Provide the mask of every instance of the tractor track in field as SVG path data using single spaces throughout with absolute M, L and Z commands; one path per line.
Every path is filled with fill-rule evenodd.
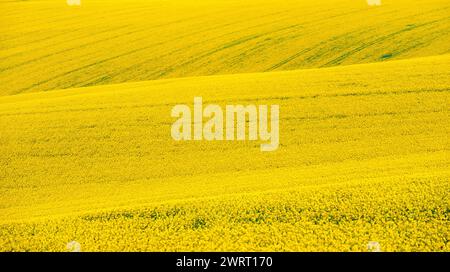
M 308 20 L 302 18 L 294 19 L 294 15 L 302 10 L 278 8 L 271 12 L 242 17 L 234 10 L 216 9 L 222 13 L 203 19 L 205 12 L 199 12 L 194 15 L 164 22 L 152 21 L 154 25 L 119 25 L 114 29 L 100 27 L 92 33 L 93 40 L 89 41 L 90 35 L 84 33 L 84 29 L 94 24 L 92 23 L 74 29 L 76 35 L 61 41 L 66 33 L 57 33 L 47 41 L 43 38 L 32 40 L 20 45 L 27 47 L 37 43 L 41 45 L 33 51 L 41 51 L 48 48 L 50 52 L 33 58 L 14 63 L 13 59 L 26 57 L 33 52 L 28 50 L 1 57 L 0 76 L 11 82 L 14 75 L 25 70 L 30 76 L 28 84 L 22 83 L 4 84 L 8 94 L 15 94 L 32 91 L 40 91 L 135 81 L 193 76 L 286 70 L 316 67 L 326 67 L 352 63 L 352 57 L 361 63 L 394 59 L 401 59 L 403 55 L 412 56 L 418 51 L 425 52 L 430 45 L 444 40 L 450 29 L 444 25 L 448 21 L 448 17 L 423 22 L 423 17 L 443 16 L 443 11 L 450 9 L 447 5 L 439 9 L 431 9 L 424 12 L 413 12 L 407 16 L 402 14 L 397 15 L 398 9 L 388 9 L 379 14 L 390 19 L 384 22 L 388 27 L 381 32 L 377 30 L 380 24 L 376 23 L 363 28 L 351 28 L 320 40 L 315 40 L 309 45 L 303 45 L 298 52 L 288 55 L 294 47 L 289 45 L 301 44 L 301 40 L 315 34 L 316 28 L 325 28 L 338 19 L 350 18 L 372 11 L 367 7 L 346 9 L 341 6 L 324 11 L 306 10 L 303 14 Z M 118 10 L 114 7 L 110 7 L 105 14 L 100 13 L 99 22 L 105 21 L 108 16 L 125 17 L 129 15 L 138 16 L 150 16 L 155 13 L 152 5 L 136 6 L 132 5 L 128 10 Z M 152 36 L 142 35 L 148 32 L 163 30 L 169 26 L 176 27 L 186 25 L 188 31 L 181 33 L 172 33 L 165 38 L 152 40 Z M 403 49 L 392 49 L 381 52 L 382 45 L 387 44 L 404 34 L 409 35 Z M 109 56 L 100 50 L 92 50 L 112 43 L 126 42 L 127 46 Z M 62 15 L 48 21 L 49 25 L 64 22 L 70 24 L 78 20 L 77 16 Z M 288 52 L 281 52 L 278 59 L 264 60 L 266 54 L 279 48 L 288 48 Z M 411 17 L 419 19 L 419 24 L 414 21 L 401 28 L 401 23 Z M 79 40 L 84 41 L 78 45 L 58 50 L 58 46 L 69 45 Z M 68 62 L 67 67 L 60 63 L 50 64 L 58 57 Z M 220 29 L 231 30 L 232 26 L 237 26 L 235 30 L 224 33 L 213 32 Z M 259 66 L 255 68 L 247 67 L 250 60 Z M 263 9 L 242 5 L 249 11 Z M 14 40 L 4 39 L 0 44 L 7 45 Z M 212 21 L 220 17 L 231 18 L 220 22 Z M 182 55 L 186 51 L 193 51 L 192 55 Z M 372 58 L 370 53 L 376 51 L 378 56 Z M 382 35 L 368 35 L 373 31 Z M 178 63 L 172 63 L 174 58 L 178 59 Z M 411 40 L 414 34 L 418 40 Z M 26 20 L 16 26 L 26 24 Z M 74 61 L 80 58 L 77 66 Z M 52 44 L 47 48 L 45 43 Z M 333 51 L 329 48 L 340 48 Z M 87 18 L 93 15 L 89 12 Z M 362 52 L 368 52 L 365 57 Z

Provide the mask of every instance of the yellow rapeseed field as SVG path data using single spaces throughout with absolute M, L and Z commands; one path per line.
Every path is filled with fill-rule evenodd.
M 450 228 L 449 112 L 450 92 L 450 55 L 420 59 L 299 71 L 164 80 L 0 97 L 1 150 L 0 249 L 5 250 L 64 250 L 67 242 L 77 240 L 85 250 L 365 250 L 368 241 L 377 240 L 384 250 L 449 250 Z M 280 148 L 274 152 L 261 152 L 256 142 L 175 142 L 169 137 L 171 124 L 170 109 L 176 103 L 191 103 L 193 95 L 201 95 L 205 102 L 276 103 L 280 104 Z
M 363 0 L 276 1 L 272 0 L 188 0 L 82 1 L 81 6 L 69 6 L 63 1 L 0 1 L 0 247 L 0 251 L 67 251 L 78 243 L 82 251 L 368 251 L 370 243 L 378 244 L 381 251 L 450 251 L 450 3 L 446 0 L 383 0 L 381 6 L 371 7 Z M 178 104 L 192 105 L 194 97 L 202 97 L 205 104 L 280 105 L 280 146 L 275 152 L 260 152 L 260 141 L 174 141 L 171 136 L 171 109 Z
M 366 0 L 138 0 L 82 0 L 81 6 L 68 6 L 65 0 L 44 0 L 14 1 L 0 0 L 0 78 L 8 84 L 2 84 L 0 94 L 12 94 L 105 84 L 186 76 L 197 76 L 321 67 L 428 56 L 449 53 L 450 35 L 449 17 L 450 5 L 449 0 L 382 0 L 382 6 L 374 7 L 368 6 Z

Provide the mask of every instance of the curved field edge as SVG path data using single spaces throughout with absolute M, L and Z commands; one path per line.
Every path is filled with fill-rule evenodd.
M 67 242 L 77 240 L 86 251 L 107 250 L 312 250 L 365 251 L 369 241 L 378 241 L 384 251 L 448 251 L 449 225 L 449 87 L 450 55 L 373 64 L 284 72 L 175 79 L 0 97 L 1 152 L 0 161 L 0 221 L 1 251 L 36 250 L 63 251 Z M 281 144 L 278 152 L 261 153 L 258 142 L 174 142 L 170 136 L 170 110 L 176 103 L 192 103 L 193 96 L 203 96 L 204 103 L 235 104 L 281 104 L 280 126 Z
M 365 0 L 353 0 L 287 1 L 263 0 L 239 1 L 210 0 L 196 1 L 175 0 L 165 1 L 114 1 L 88 1 L 77 7 L 67 6 L 64 1 L 14 1 L 0 2 L 2 12 L 0 28 L 0 78 L 2 84 L 0 95 L 4 95 L 137 81 L 194 76 L 288 70 L 386 61 L 444 54 L 449 53 L 450 34 L 449 3 L 445 0 L 419 0 L 383 1 L 383 5 L 375 7 L 368 6 Z

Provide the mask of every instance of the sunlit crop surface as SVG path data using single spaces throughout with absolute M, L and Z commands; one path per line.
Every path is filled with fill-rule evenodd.
M 78 242 L 82 251 L 369 251 L 371 242 L 376 242 L 382 251 L 450 251 L 450 80 L 449 1 L 383 1 L 381 6 L 369 7 L 365 1 L 276 1 L 262 0 L 240 1 L 84 1 L 79 6 L 69 6 L 63 1 L 0 1 L 0 251 L 66 251 L 71 241 Z M 203 104 L 278 104 L 280 108 L 280 147 L 274 152 L 260 152 L 260 141 L 174 141 L 170 134 L 173 119 L 169 113 L 176 104 L 192 104 L 195 96 L 203 97 Z

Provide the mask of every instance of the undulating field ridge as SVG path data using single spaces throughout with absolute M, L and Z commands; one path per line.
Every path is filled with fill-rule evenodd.
M 368 241 L 377 241 L 383 251 L 450 251 L 450 172 L 449 151 L 450 54 L 432 57 L 326 68 L 289 71 L 180 78 L 32 93 L 0 97 L 0 251 L 65 251 L 68 241 L 78 241 L 83 251 L 110 250 L 144 250 L 155 251 L 178 250 L 258 250 L 366 251 Z M 181 103 L 192 104 L 193 96 L 202 96 L 205 104 L 280 104 L 280 148 L 273 152 L 260 152 L 259 142 L 241 141 L 219 141 L 175 142 L 170 136 L 172 106 Z
M 450 2 L 446 0 L 382 0 L 382 6 L 368 6 L 366 0 L 244 0 L 82 0 L 81 6 L 68 6 L 65 0 L 41 0 L 17 1 L 1 0 L 0 5 L 0 78 L 2 82 L 1 95 L 146 80 L 192 76 L 272 71 L 354 64 L 437 55 L 450 53 Z

